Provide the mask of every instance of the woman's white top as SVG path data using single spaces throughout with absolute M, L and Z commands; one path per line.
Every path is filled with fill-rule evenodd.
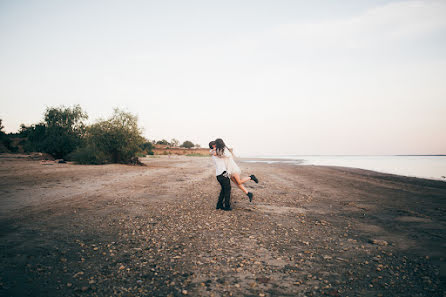
M 233 174 L 239 174 L 240 176 L 241 170 L 235 162 L 233 158 L 233 154 L 231 153 L 227 147 L 224 150 L 223 155 L 219 157 L 222 158 L 224 160 L 226 168 L 227 173 L 231 176 Z

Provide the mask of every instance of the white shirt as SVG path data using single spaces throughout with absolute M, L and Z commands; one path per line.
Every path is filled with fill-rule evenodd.
M 225 170 L 226 172 L 226 168 L 224 160 L 225 159 L 212 155 L 212 158 L 215 164 L 216 168 L 216 176 L 217 176 L 221 175 Z

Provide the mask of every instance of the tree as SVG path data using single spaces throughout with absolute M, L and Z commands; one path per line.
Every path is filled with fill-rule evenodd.
M 141 148 L 145 153 L 149 155 L 153 155 L 154 154 L 152 150 L 153 148 L 153 143 L 146 139 L 144 139 L 144 141 L 141 146 Z
M 26 139 L 23 144 L 23 148 L 25 152 L 44 152 L 44 143 L 46 136 L 46 131 L 47 129 L 45 123 L 36 124 L 29 126 L 25 126 L 23 123 L 20 127 L 20 131 L 19 132 L 20 136 Z
M 2 124 L 2 119 L 0 119 L 0 152 L 9 152 L 9 150 L 11 142 L 9 138 L 3 130 L 4 126 Z
M 46 124 L 46 133 L 43 148 L 44 152 L 51 154 L 56 158 L 63 158 L 73 151 L 80 145 L 81 139 L 85 132 L 85 127 L 83 120 L 89 119 L 88 118 L 87 114 L 83 112 L 80 106 L 78 104 L 72 108 L 66 108 L 62 107 L 58 108 L 47 108 L 44 119 Z
M 82 120 L 88 119 L 88 115 L 83 111 L 79 105 L 76 105 L 71 108 L 60 107 L 58 108 L 47 108 L 45 113 L 44 120 L 48 128 L 57 127 L 80 134 L 84 131 L 85 126 Z
M 179 145 L 179 140 L 178 140 L 174 138 L 173 138 L 170 143 L 173 147 L 178 147 Z
M 187 141 L 184 141 L 182 145 L 181 146 L 181 147 L 190 148 L 194 147 L 194 145 L 191 141 L 185 140 Z
M 109 119 L 100 121 L 88 127 L 83 147 L 76 152 L 73 156 L 75 160 L 81 163 L 89 163 L 98 164 L 111 162 L 112 163 L 130 163 L 135 164 L 139 162 L 137 154 L 142 151 L 142 147 L 144 143 L 144 139 L 141 134 L 141 130 L 137 126 L 137 117 L 127 112 L 122 111 L 118 109 L 114 109 L 114 113 Z M 80 158 L 82 157 L 86 160 L 85 162 Z
M 196 149 L 197 148 L 201 148 L 200 144 L 195 144 Z
M 74 105 L 76 106 L 65 108 L 64 106 L 58 107 L 48 107 L 44 115 L 44 122 L 34 125 L 28 127 L 22 124 L 20 134 L 28 138 L 27 143 L 25 143 L 25 150 L 29 151 L 30 150 L 43 152 L 51 154 L 56 158 L 64 158 L 78 147 L 85 132 L 85 126 L 83 121 L 88 118 L 87 114 L 83 111 L 79 105 Z
M 163 140 L 157 141 L 156 144 L 163 145 L 170 145 L 168 141 L 164 139 Z

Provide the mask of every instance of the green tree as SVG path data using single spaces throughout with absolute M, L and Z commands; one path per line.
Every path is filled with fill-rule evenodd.
M 141 148 L 144 143 L 144 139 L 141 134 L 141 130 L 137 126 L 137 117 L 130 113 L 115 109 L 113 114 L 109 119 L 100 121 L 88 127 L 83 147 L 78 150 L 73 154 L 73 158 L 80 163 L 89 163 L 98 164 L 110 162 L 113 163 L 131 163 L 133 164 L 140 163 L 136 155 L 143 150 Z
M 44 117 L 44 122 L 34 125 L 28 127 L 22 124 L 20 134 L 28 138 L 27 142 L 25 145 L 25 150 L 29 151 L 30 150 L 43 152 L 51 154 L 56 158 L 64 158 L 78 147 L 85 132 L 85 126 L 83 121 L 88 118 L 87 114 L 83 112 L 79 104 L 72 107 L 51 107 L 47 108 Z
M 144 141 L 142 145 L 141 144 L 141 148 L 146 154 L 151 155 L 155 154 L 152 152 L 153 146 L 152 142 L 146 139 L 144 139 Z
M 38 124 L 36 124 L 29 126 L 25 126 L 23 123 L 20 127 L 20 136 L 26 139 L 23 143 L 23 148 L 25 152 L 44 152 L 44 146 L 43 146 L 46 136 L 46 126 L 43 122 Z
M 167 140 L 163 139 L 164 140 L 157 141 L 156 144 L 163 145 L 170 145 L 170 144 Z
M 2 124 L 2 119 L 0 119 L 0 152 L 7 152 L 10 150 L 8 149 L 10 146 L 10 140 L 9 138 L 4 131 L 3 132 L 4 127 Z
M 187 141 L 184 141 L 182 145 L 181 146 L 181 147 L 190 148 L 194 147 L 194 145 L 191 141 L 185 140 Z

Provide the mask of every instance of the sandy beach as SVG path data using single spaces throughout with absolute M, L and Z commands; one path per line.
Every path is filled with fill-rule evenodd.
M 232 195 L 233 211 L 215 210 L 219 189 L 211 159 L 207 157 L 159 156 L 141 159 L 145 166 L 112 165 L 94 166 L 63 164 L 33 160 L 26 156 L 1 154 L 0 159 L 0 296 L 366 296 L 446 296 L 446 182 L 404 177 L 363 170 L 335 167 L 238 162 L 244 174 L 255 174 L 260 180 L 259 185 L 248 181 L 247 186 L 255 195 L 252 203 L 233 185 Z

